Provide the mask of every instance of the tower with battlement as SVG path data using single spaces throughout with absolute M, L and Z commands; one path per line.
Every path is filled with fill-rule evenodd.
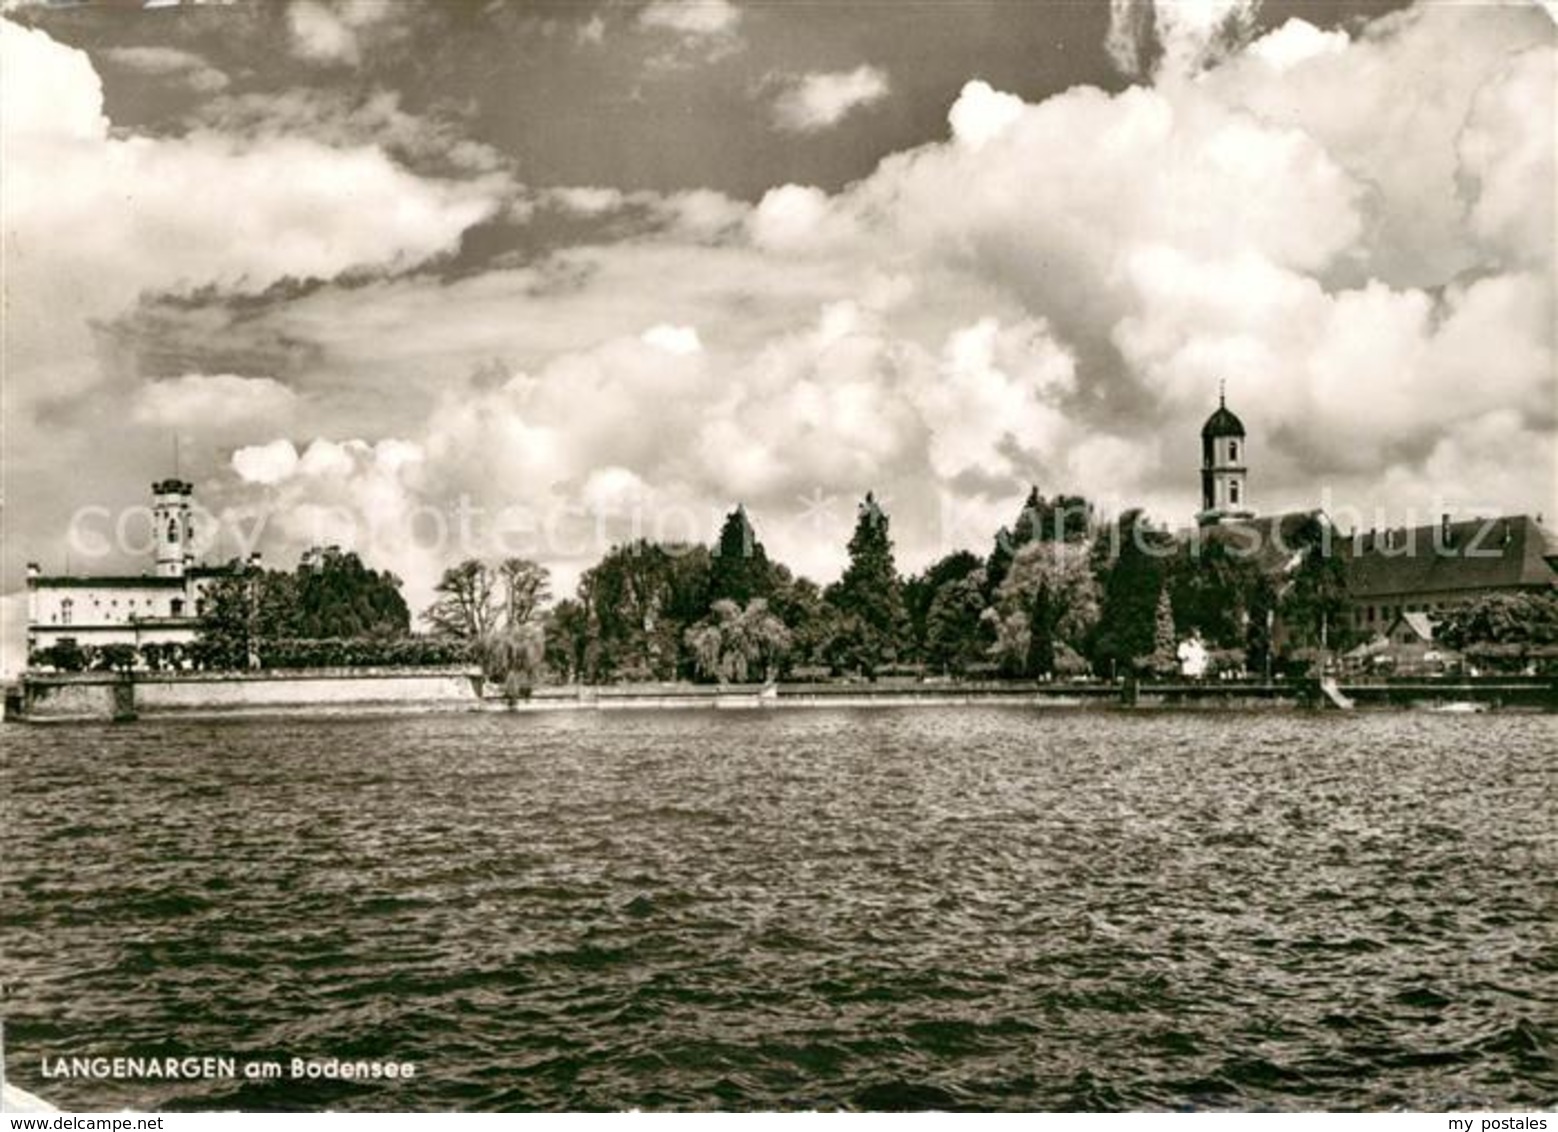
M 182 578 L 193 561 L 194 534 L 191 502 L 194 485 L 177 478 L 169 478 L 153 484 L 153 522 L 156 541 L 155 572 L 158 577 Z

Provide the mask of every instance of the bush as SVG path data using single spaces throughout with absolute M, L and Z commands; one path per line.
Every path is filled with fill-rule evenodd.
M 41 667 L 51 667 L 59 671 L 70 672 L 77 672 L 85 670 L 92 661 L 92 655 L 74 641 L 64 641 L 43 649 L 34 650 L 29 658 L 30 665 Z
M 133 644 L 109 644 L 96 648 L 92 663 L 93 670 L 127 672 L 135 668 L 139 657 L 139 652 Z
M 258 642 L 257 651 L 261 667 L 267 669 L 448 666 L 472 663 L 472 649 L 468 642 L 444 638 L 418 637 L 396 638 L 302 639 L 283 639 Z

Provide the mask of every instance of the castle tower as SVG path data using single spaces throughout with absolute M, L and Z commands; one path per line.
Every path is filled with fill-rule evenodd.
M 1225 395 L 1221 389 L 1218 408 L 1206 421 L 1201 431 L 1202 445 L 1202 509 L 1198 516 L 1200 524 L 1212 524 L 1225 520 L 1251 517 L 1254 513 L 1249 509 L 1246 476 L 1245 429 L 1238 417 L 1226 408 Z
M 152 484 L 154 496 L 152 511 L 156 543 L 156 574 L 160 577 L 184 577 L 186 565 L 193 559 L 192 547 L 194 536 L 191 513 L 192 484 L 177 478 L 171 478 Z

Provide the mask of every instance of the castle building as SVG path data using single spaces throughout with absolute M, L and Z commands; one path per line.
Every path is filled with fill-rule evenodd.
M 200 566 L 194 558 L 193 484 L 172 477 L 153 484 L 153 530 L 156 540 L 151 572 L 138 575 L 45 575 L 37 563 L 27 565 L 28 622 L 27 643 L 29 654 L 68 642 L 84 647 L 111 645 L 188 644 L 196 640 L 205 592 L 214 580 L 230 573 L 232 568 Z

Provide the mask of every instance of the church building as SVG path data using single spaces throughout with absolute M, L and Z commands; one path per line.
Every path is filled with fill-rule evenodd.
M 1302 545 L 1296 537 L 1302 529 L 1327 531 L 1333 549 L 1345 562 L 1351 627 L 1360 634 L 1383 634 L 1404 615 L 1425 614 L 1430 620 L 1452 606 L 1494 594 L 1551 592 L 1558 587 L 1558 542 L 1537 517 L 1525 515 L 1456 520 L 1445 514 L 1434 524 L 1377 531 L 1339 532 L 1321 510 L 1258 516 L 1251 506 L 1247 480 L 1249 459 L 1245 425 L 1227 408 L 1225 395 L 1220 393 L 1218 406 L 1202 427 L 1201 505 L 1195 535 L 1201 545 L 1222 541 L 1232 552 L 1251 555 L 1269 572 L 1282 573 L 1296 564 Z

